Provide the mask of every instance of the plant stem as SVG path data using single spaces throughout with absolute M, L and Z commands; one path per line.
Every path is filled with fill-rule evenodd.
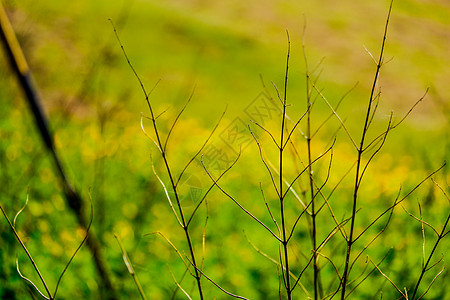
M 37 265 L 27 248 L 22 240 L 19 235 L 14 226 L 9 219 L 6 213 L 1 204 L 0 205 L 0 210 L 1 210 L 11 229 L 16 238 L 27 255 L 34 268 L 40 279 L 50 299 L 52 299 L 52 296 L 50 291 L 40 271 L 39 270 Z
M 341 300 L 345 300 L 345 293 L 349 275 L 350 256 L 351 254 L 352 246 L 354 242 L 353 238 L 354 232 L 359 188 L 362 178 L 360 174 L 362 155 L 364 151 L 364 143 L 368 130 L 371 111 L 379 75 L 382 64 L 388 27 L 392 8 L 393 0 L 391 0 L 387 18 L 386 20 L 384 33 L 379 57 L 373 82 L 366 113 L 365 121 L 362 133 L 360 144 L 358 149 L 357 162 L 353 198 L 352 211 L 350 233 L 347 242 L 347 248 L 344 271 L 341 284 L 342 288 L 341 295 Z
M 121 250 L 123 256 L 124 262 L 138 289 L 139 293 L 141 296 L 143 300 L 147 300 L 145 294 L 136 274 L 133 266 L 123 245 L 118 235 L 114 234 L 115 237 L 118 243 Z
M 200 299 L 204 299 L 203 294 L 201 283 L 201 278 L 196 261 L 194 250 L 189 232 L 189 227 L 187 224 L 181 204 L 177 190 L 177 187 L 172 174 L 165 151 L 162 144 L 157 128 L 156 124 L 156 120 L 154 116 L 153 111 L 147 97 L 147 101 L 150 109 L 153 124 L 158 144 L 160 148 L 162 157 L 173 189 L 175 196 L 178 209 L 180 214 L 180 218 L 182 223 L 182 227 L 184 231 L 188 246 L 195 272 L 195 277 L 200 297 Z
M 312 237 L 313 255 L 314 285 L 314 299 L 318 300 L 318 296 L 319 288 L 318 290 L 319 280 L 318 282 L 319 271 L 317 263 L 317 252 L 316 254 L 317 246 L 317 238 L 316 215 L 317 215 L 315 206 L 314 191 L 314 184 L 312 176 L 313 172 L 312 167 L 311 137 L 311 111 L 309 108 L 311 107 L 309 82 L 310 78 L 308 72 L 306 76 L 307 78 L 307 105 L 308 109 L 307 118 L 307 128 L 306 137 L 307 141 L 308 161 L 308 166 L 309 180 L 311 199 L 311 207 L 312 229 Z
M 430 254 L 425 265 L 423 267 L 420 275 L 413 292 L 411 299 L 414 300 L 418 290 L 418 288 L 424 275 L 427 270 L 432 257 L 433 256 L 438 245 L 441 240 L 444 236 L 446 232 L 446 228 L 448 224 L 450 219 L 450 215 L 448 215 L 447 219 L 443 227 L 441 232 L 438 237 L 437 241 L 436 241 Z
M 185 218 L 177 190 L 177 185 L 173 177 L 169 164 L 166 153 L 166 144 L 162 142 L 159 131 L 157 127 L 156 118 L 151 104 L 149 98 L 150 95 L 153 90 L 151 90 L 148 94 L 143 83 L 130 61 L 122 44 L 115 28 L 112 23 L 116 37 L 120 45 L 125 58 L 126 58 L 128 64 L 135 76 L 139 83 L 141 87 L 142 92 L 144 93 L 145 99 L 151 115 L 151 119 L 156 138 L 156 144 L 160 152 L 166 168 L 176 199 L 177 204 L 181 219 L 181 225 L 185 233 L 186 238 L 188 245 L 193 265 L 195 270 L 195 278 L 197 283 L 200 299 L 204 299 L 203 294 L 200 278 L 201 279 L 200 273 L 199 273 L 195 257 L 194 249 L 192 243 L 188 228 L 188 224 Z
M 284 259 L 284 265 L 285 269 L 284 274 L 285 282 L 285 286 L 288 300 L 292 299 L 291 291 L 290 278 L 289 260 L 288 253 L 288 241 L 286 233 L 286 224 L 284 208 L 284 203 L 285 197 L 283 194 L 283 168 L 284 136 L 285 123 L 286 119 L 287 95 L 288 69 L 289 69 L 290 43 L 289 34 L 287 31 L 288 44 L 288 48 L 286 66 L 285 80 L 284 85 L 284 92 L 283 107 L 281 129 L 280 135 L 279 160 L 279 166 L 280 170 L 279 179 L 279 194 L 281 215 L 282 235 L 282 240 Z

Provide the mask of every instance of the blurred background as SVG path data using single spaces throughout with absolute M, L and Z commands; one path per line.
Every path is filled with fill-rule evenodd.
M 192 94 L 192 100 L 177 124 L 169 145 L 169 157 L 177 174 L 202 145 L 224 111 L 225 115 L 207 147 L 202 152 L 212 173 L 220 175 L 243 148 L 240 160 L 224 181 L 224 186 L 258 215 L 267 215 L 260 195 L 259 183 L 270 185 L 257 149 L 248 131 L 238 141 L 229 136 L 234 129 L 241 133 L 253 119 L 276 133 L 279 117 L 276 87 L 283 92 L 289 31 L 291 45 L 288 88 L 289 115 L 296 121 L 306 110 L 306 69 L 311 72 L 318 88 L 334 107 L 350 91 L 338 108 L 355 140 L 359 139 L 376 67 L 373 57 L 378 58 L 390 1 L 284 1 L 205 1 L 201 0 L 133 1 L 2 1 L 30 66 L 59 153 L 70 180 L 86 202 L 91 194 L 94 206 L 93 230 L 100 242 L 108 271 L 121 298 L 137 297 L 137 291 L 124 263 L 114 233 L 119 235 L 128 251 L 148 297 L 155 299 L 184 299 L 171 276 L 182 280 L 185 269 L 176 254 L 163 238 L 145 233 L 160 231 L 181 249 L 185 249 L 183 236 L 152 170 L 152 164 L 165 180 L 164 169 L 155 147 L 141 129 L 141 113 L 146 132 L 152 133 L 145 97 L 124 56 L 114 33 L 113 23 L 132 64 L 148 92 L 160 80 L 150 98 L 157 115 L 161 132 L 166 135 L 175 117 Z M 391 135 L 367 176 L 366 198 L 377 210 L 375 202 L 392 203 L 401 185 L 407 191 L 450 158 L 450 91 L 448 87 L 450 75 L 450 3 L 445 0 L 409 0 L 394 2 L 387 38 L 384 63 L 378 84 L 381 96 L 371 135 L 375 136 L 386 128 L 391 111 L 398 122 L 429 89 L 426 97 Z M 29 196 L 30 203 L 18 219 L 17 227 L 47 280 L 53 287 L 67 260 L 84 236 L 67 206 L 52 162 L 40 138 L 29 109 L 4 52 L 0 52 L 0 202 L 11 219 Z M 266 245 L 267 234 L 218 191 L 213 191 L 208 199 L 208 225 L 205 261 L 207 273 L 228 289 L 252 299 L 272 299 L 279 294 L 276 266 L 257 252 L 246 238 L 277 258 L 278 244 Z M 16 273 L 15 259 L 18 254 L 22 271 L 33 280 L 37 279 L 3 217 L 0 226 L 0 294 L 3 299 L 23 299 L 29 296 L 26 285 Z M 103 296 L 89 250 L 84 247 L 65 274 L 58 292 L 61 297 L 96 299 Z M 406 233 L 393 233 L 384 242 L 411 250 L 410 260 L 393 255 L 391 269 L 394 278 L 410 284 L 416 278 L 408 272 L 420 268 L 421 250 L 420 222 L 410 229 L 418 238 L 414 239 Z M 331 119 L 315 138 L 314 151 L 318 156 L 337 135 L 334 182 L 338 182 L 355 158 L 348 138 L 335 117 Z M 404 207 L 418 214 L 417 202 L 427 203 L 425 216 L 440 229 L 448 213 L 448 202 L 430 181 Z M 188 170 L 180 190 L 188 212 L 212 183 L 197 159 Z M 327 104 L 316 94 L 313 127 L 318 128 L 331 112 Z M 204 205 L 193 226 L 196 248 L 200 252 L 206 209 Z M 377 295 L 382 287 L 391 288 L 379 275 L 366 290 L 367 295 Z M 444 299 L 450 292 L 443 284 L 448 275 L 446 270 L 431 299 Z M 449 173 L 445 168 L 436 179 L 448 191 Z M 224 295 L 205 280 L 208 292 L 219 299 Z M 299 245 L 303 239 L 309 242 L 307 229 L 301 229 L 298 236 Z M 415 221 L 399 208 L 399 218 Z M 269 145 L 270 140 L 255 129 L 256 135 Z M 348 194 L 349 183 L 343 183 L 342 198 Z M 372 219 L 376 214 L 365 212 L 362 219 Z M 190 291 L 194 286 L 187 278 L 185 288 Z M 382 256 L 388 251 L 384 248 L 374 254 Z M 300 133 L 295 141 L 305 143 Z

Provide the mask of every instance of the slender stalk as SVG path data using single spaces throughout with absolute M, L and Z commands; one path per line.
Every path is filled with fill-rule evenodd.
M 362 133 L 360 144 L 357 150 L 357 162 L 353 198 L 351 222 L 350 233 L 347 242 L 347 247 L 344 271 L 343 273 L 341 285 L 342 288 L 341 293 L 341 300 L 345 299 L 346 286 L 348 281 L 351 250 L 354 242 L 353 238 L 355 227 L 355 223 L 357 207 L 358 194 L 362 175 L 360 176 L 362 155 L 364 151 L 364 143 L 368 130 L 373 101 L 380 71 L 382 64 L 388 27 L 392 8 L 393 0 L 391 0 L 387 18 L 386 20 L 384 33 L 379 57 L 373 82 L 365 119 L 365 121 Z
M 123 245 L 119 237 L 115 232 L 114 235 L 118 243 L 122 253 L 124 262 L 125 263 L 128 270 L 134 281 L 143 300 L 147 300 L 145 294 L 136 274 L 133 266 Z
M 197 284 L 198 292 L 199 290 L 200 299 L 204 299 L 203 294 L 201 283 L 201 277 L 198 271 L 194 250 L 191 239 L 188 227 L 181 204 L 177 190 L 177 187 L 167 158 L 166 151 L 163 145 L 157 126 L 156 120 L 151 104 L 149 100 L 149 95 L 144 91 L 146 94 L 146 99 L 150 112 L 157 143 L 159 147 L 166 169 L 168 175 L 175 195 L 177 205 L 180 215 L 183 230 L 185 234 L 186 240 L 188 244 L 189 250 L 191 256 L 192 262 L 195 268 L 195 277 Z
M 50 291 L 36 263 L 16 230 L 14 225 L 12 224 L 7 215 L 1 204 L 0 205 L 0 209 L 2 212 L 10 227 L 13 232 L 14 235 L 27 255 L 35 270 L 46 291 L 46 292 L 50 299 L 53 299 Z
M 288 242 L 284 206 L 285 195 L 283 193 L 283 170 L 284 134 L 286 117 L 287 97 L 287 93 L 288 71 L 289 67 L 290 45 L 289 33 L 287 31 L 288 44 L 288 48 L 286 66 L 285 80 L 284 85 L 284 92 L 283 107 L 281 127 L 279 149 L 279 193 L 281 216 L 282 238 L 282 246 L 284 258 L 284 270 L 283 268 L 285 285 L 288 300 L 292 300 L 292 294 L 290 282 L 290 271 L 289 267 L 288 246 Z
M 420 275 L 413 292 L 411 299 L 414 300 L 418 290 L 418 288 L 422 280 L 425 273 L 428 269 L 428 266 L 432 258 L 439 243 L 445 235 L 446 233 L 446 228 L 448 224 L 450 219 L 450 215 L 449 214 L 440 234 L 439 233 L 438 237 L 428 258 L 427 261 L 423 267 Z
M 314 285 L 314 299 L 318 299 L 318 279 L 319 271 L 317 263 L 317 259 L 318 257 L 316 252 L 317 248 L 317 229 L 316 218 L 317 214 L 315 202 L 314 184 L 312 176 L 313 173 L 312 166 L 311 137 L 311 125 L 310 121 L 311 115 L 310 110 L 308 110 L 307 121 L 307 128 L 306 132 L 307 136 L 307 141 L 308 163 L 309 183 L 311 199 L 311 207 L 312 229 L 312 239 L 313 253 Z M 308 107 L 312 104 L 310 103 L 309 84 L 309 75 L 307 75 L 307 84 L 308 96 L 307 94 Z
M 318 278 L 319 274 L 319 269 L 317 263 L 317 229 L 316 218 L 317 214 L 316 209 L 314 191 L 314 184 L 312 176 L 313 172 L 312 167 L 311 135 L 311 99 L 310 76 L 306 56 L 304 40 L 303 41 L 303 52 L 305 64 L 306 74 L 306 86 L 307 114 L 307 123 L 306 134 L 307 148 L 308 162 L 309 184 L 311 199 L 311 208 L 312 230 L 311 236 L 312 240 L 313 253 L 314 291 L 314 299 L 317 300 L 319 296 L 319 282 Z M 303 37 L 305 34 L 303 32 Z
M 156 138 L 156 144 L 161 154 L 168 175 L 170 180 L 173 191 L 175 195 L 176 201 L 177 206 L 180 214 L 181 226 L 183 229 L 185 235 L 193 265 L 194 265 L 195 273 L 194 277 L 195 277 L 199 293 L 200 299 L 204 299 L 203 294 L 201 283 L 201 277 L 198 269 L 193 246 L 189 231 L 189 227 L 184 214 L 179 197 L 177 189 L 177 183 L 174 178 L 169 164 L 166 152 L 166 142 L 163 143 L 157 126 L 156 119 L 149 97 L 153 89 L 148 94 L 143 83 L 130 61 L 122 43 L 121 42 L 115 27 L 111 20 L 110 21 L 114 29 L 114 32 L 118 41 L 125 58 L 129 66 L 134 74 L 140 85 L 141 89 L 144 94 L 146 102 L 150 112 L 153 128 Z

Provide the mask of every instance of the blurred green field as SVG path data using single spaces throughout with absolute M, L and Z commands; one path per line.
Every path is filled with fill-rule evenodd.
M 92 196 L 94 208 L 93 231 L 100 240 L 106 264 L 120 299 L 138 298 L 139 294 L 123 260 L 114 233 L 120 236 L 149 299 L 186 299 L 172 278 L 172 274 L 194 298 L 198 298 L 194 283 L 176 253 L 162 237 L 145 233 L 161 232 L 183 252 L 188 250 L 182 233 L 152 170 L 152 163 L 164 182 L 168 183 L 163 164 L 153 143 L 141 131 L 141 114 L 149 116 L 148 108 L 138 83 L 124 58 L 109 19 L 113 22 L 134 67 L 148 91 L 161 79 L 150 98 L 157 114 L 160 131 L 166 136 L 178 112 L 193 92 L 192 100 L 176 126 L 168 147 L 168 156 L 177 175 L 201 146 L 225 110 L 225 115 L 203 154 L 214 176 L 225 170 L 228 162 L 210 158 L 211 151 L 218 150 L 230 160 L 237 156 L 238 148 L 226 135 L 233 126 L 246 126 L 254 118 L 273 132 L 279 131 L 280 115 L 272 103 L 264 117 L 251 113 L 256 106 L 278 95 L 273 85 L 283 92 L 288 29 L 291 43 L 291 54 L 288 89 L 289 116 L 295 120 L 306 111 L 305 63 L 301 46 L 304 40 L 308 65 L 319 88 L 333 106 L 357 83 L 337 110 L 355 139 L 359 140 L 376 65 L 369 54 L 378 57 L 389 2 L 372 0 L 363 2 L 326 0 L 319 3 L 304 1 L 203 1 L 199 0 L 135 1 L 3 1 L 40 91 L 57 147 L 71 180 L 86 201 Z M 403 124 L 389 135 L 385 147 L 373 162 L 363 182 L 357 228 L 361 229 L 392 203 L 401 187 L 403 195 L 450 158 L 450 67 L 450 4 L 445 0 L 394 1 L 383 68 L 380 79 L 381 99 L 370 136 L 374 137 L 386 128 L 391 110 L 398 122 L 429 89 L 424 100 L 416 107 Z M 3 51 L 0 51 L 0 203 L 11 219 L 29 197 L 30 202 L 18 219 L 17 227 L 52 289 L 67 261 L 84 236 L 67 206 L 51 161 L 42 142 Z M 197 254 L 201 257 L 204 222 L 208 214 L 204 268 L 206 274 L 229 291 L 253 299 L 278 299 L 279 275 L 275 264 L 260 254 L 255 247 L 278 260 L 279 244 L 218 190 L 214 189 L 207 198 L 208 209 L 203 205 L 192 226 L 192 234 Z M 377 262 L 389 252 L 380 268 L 401 288 L 411 289 L 419 276 L 422 262 L 422 235 L 420 223 L 412 218 L 399 206 L 387 231 L 364 253 Z M 240 160 L 220 183 L 248 209 L 267 223 L 271 222 L 258 186 L 267 187 L 266 196 L 270 205 L 277 206 L 270 180 L 251 136 L 247 132 Z M 38 279 L 3 217 L 0 223 L 0 299 L 31 299 L 29 286 L 17 275 L 15 259 L 18 255 L 22 272 L 36 283 Z M 99 285 L 91 255 L 84 246 L 63 277 L 57 296 L 62 299 L 103 299 L 107 294 Z M 348 137 L 333 116 L 314 139 L 313 151 L 317 157 L 337 136 L 331 175 L 324 191 L 328 194 L 354 162 L 356 157 Z M 441 230 L 449 213 L 449 202 L 429 179 L 401 205 L 418 217 L 420 202 L 424 220 Z M 190 211 L 212 182 L 197 159 L 187 171 L 187 180 L 179 189 L 186 212 Z M 358 299 L 396 299 L 401 296 L 379 272 L 375 272 L 348 298 Z M 309 223 L 301 218 L 292 246 L 293 273 L 299 274 L 311 252 Z M 353 176 L 353 171 L 341 184 L 333 199 L 335 212 L 339 219 L 349 218 Z M 435 282 L 425 299 L 445 299 L 450 297 L 449 274 L 446 268 Z M 324 251 L 341 269 L 346 246 L 338 239 L 332 239 Z M 316 129 L 331 113 L 325 102 L 317 96 L 311 125 Z M 326 294 L 336 288 L 335 270 L 324 260 L 322 273 Z M 252 125 L 273 164 L 277 159 L 269 137 Z M 226 299 L 226 295 L 203 278 L 206 299 Z M 326 211 L 320 215 L 320 236 L 324 238 L 334 225 Z M 447 166 L 433 178 L 449 194 L 450 177 Z M 328 156 L 313 167 L 318 179 L 325 179 L 329 160 Z M 291 195 L 288 204 L 290 223 L 294 221 L 300 205 Z M 307 194 L 308 178 L 301 178 L 295 187 L 302 199 Z M 294 155 L 285 173 L 292 178 L 301 165 Z M 352 278 L 372 267 L 363 257 L 356 266 Z M 437 249 L 434 261 L 445 255 L 450 245 L 447 237 Z M 360 250 L 382 227 L 382 223 L 371 229 L 358 246 Z M 426 227 L 426 253 L 430 253 L 435 237 L 433 231 Z M 312 274 L 309 267 L 301 282 L 311 294 Z M 305 139 L 299 134 L 293 138 L 305 160 Z M 440 265 L 425 275 L 422 292 L 440 269 Z M 151 121 L 144 117 L 143 126 L 151 134 Z M 298 288 L 295 300 L 310 297 Z

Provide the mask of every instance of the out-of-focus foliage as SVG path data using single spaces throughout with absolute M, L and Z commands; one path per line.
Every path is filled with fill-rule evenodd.
M 305 44 L 311 69 L 325 56 L 317 84 L 333 105 L 358 81 L 357 85 L 338 110 L 355 137 L 359 135 L 375 65 L 364 47 L 376 57 L 378 51 L 388 3 L 383 2 L 325 1 L 317 5 L 306 1 L 84 1 L 9 1 L 4 2 L 39 87 L 58 150 L 74 184 L 86 200 L 91 190 L 94 207 L 94 224 L 92 230 L 99 238 L 104 256 L 120 298 L 138 297 L 138 293 L 123 261 L 114 233 L 120 236 L 149 299 L 185 299 L 172 279 L 171 272 L 189 293 L 196 287 L 176 253 L 161 236 L 143 234 L 160 231 L 182 251 L 187 251 L 183 234 L 152 171 L 152 163 L 164 182 L 168 182 L 155 145 L 143 135 L 140 124 L 142 111 L 145 131 L 152 132 L 144 97 L 118 46 L 109 18 L 114 22 L 132 62 L 148 90 L 161 78 L 161 82 L 150 98 L 155 107 L 161 132 L 166 136 L 175 117 L 195 87 L 193 100 L 176 126 L 168 147 L 176 175 L 199 148 L 225 108 L 227 113 L 205 151 L 219 150 L 233 160 L 239 151 L 224 137 L 230 125 L 251 124 L 249 112 L 258 101 L 268 99 L 260 75 L 272 96 L 277 97 L 271 81 L 281 90 L 284 77 L 287 27 L 292 43 L 288 96 L 289 114 L 294 120 L 305 111 L 305 70 L 301 45 L 303 26 L 306 21 Z M 392 109 L 398 121 L 430 86 L 429 94 L 402 126 L 393 132 L 365 178 L 361 193 L 363 201 L 358 217 L 360 229 L 393 202 L 401 185 L 403 195 L 449 158 L 449 90 L 450 6 L 443 1 L 399 1 L 394 6 L 386 53 L 386 61 L 379 84 L 382 90 L 378 117 L 374 119 L 375 128 L 383 130 Z M 0 61 L 0 201 L 10 218 L 21 208 L 29 192 L 30 203 L 18 219 L 17 228 L 52 288 L 70 256 L 84 236 L 66 205 L 51 160 L 39 138 L 30 113 L 2 52 Z M 251 244 L 274 258 L 278 258 L 278 246 L 265 231 L 215 189 L 207 198 L 209 215 L 206 236 L 205 272 L 226 289 L 252 299 L 275 299 L 278 295 L 278 273 L 275 265 L 256 251 Z M 380 268 L 395 282 L 410 289 L 420 273 L 422 257 L 422 235 L 420 223 L 413 219 L 399 206 L 386 233 L 372 245 L 367 254 L 376 262 L 387 256 Z M 221 183 L 247 208 L 270 224 L 259 187 L 271 185 L 254 142 L 242 149 L 241 159 Z M 37 278 L 3 218 L 0 224 L 0 298 L 23 299 L 30 296 L 26 284 L 16 273 L 15 258 L 17 254 L 22 272 L 36 282 Z M 62 298 L 95 299 L 102 297 L 90 254 L 84 247 L 67 271 L 58 292 Z M 424 220 L 441 229 L 449 211 L 449 203 L 431 182 L 427 182 L 401 206 L 417 216 L 420 201 Z M 211 182 L 197 159 L 188 170 L 190 176 L 180 190 L 187 211 L 199 200 L 197 192 L 205 192 Z M 337 183 L 355 160 L 348 139 L 342 129 L 338 132 L 330 183 Z M 352 296 L 364 300 L 383 291 L 384 299 L 396 298 L 399 294 L 375 271 Z M 307 221 L 298 226 L 293 247 L 294 274 L 300 272 L 311 245 Z M 333 200 L 338 218 L 349 217 L 352 182 L 349 178 L 340 185 L 339 196 Z M 316 138 L 313 151 L 317 154 L 325 149 L 340 124 L 333 117 Z M 202 205 L 200 215 L 194 219 L 192 233 L 196 250 L 201 253 L 205 209 Z M 444 283 L 450 277 L 445 269 L 429 293 L 429 299 L 444 299 L 450 292 Z M 331 112 L 319 97 L 314 108 L 313 127 L 317 128 Z M 333 239 L 334 253 L 323 253 L 331 257 L 344 256 L 345 244 Z M 225 297 L 204 279 L 205 291 L 208 299 Z M 268 127 L 275 132 L 279 115 L 272 109 L 270 116 L 263 117 Z M 318 219 L 325 235 L 334 225 L 324 212 Z M 448 193 L 449 172 L 445 169 L 435 177 Z M 289 205 L 292 221 L 299 206 L 293 196 Z M 318 177 L 325 177 L 327 157 L 317 167 Z M 268 146 L 270 139 L 252 126 L 262 143 Z M 427 229 L 426 252 L 433 244 L 433 233 Z M 303 138 L 300 134 L 294 138 L 300 151 L 305 151 Z M 322 272 L 325 279 L 336 275 L 328 265 Z M 436 258 L 449 247 L 448 239 L 437 250 Z M 293 159 L 288 171 L 294 174 L 300 161 Z M 300 181 L 295 188 L 300 192 L 307 189 L 307 181 Z M 311 291 L 311 275 L 305 274 L 304 286 Z M 268 204 L 275 205 L 274 194 L 267 193 Z M 354 273 L 359 274 L 367 265 L 355 265 Z M 375 227 L 368 234 L 368 240 L 381 228 Z M 273 150 L 266 148 L 268 156 L 276 160 Z M 218 171 L 224 170 L 219 161 L 213 160 Z M 426 276 L 427 283 L 433 279 L 431 273 Z

